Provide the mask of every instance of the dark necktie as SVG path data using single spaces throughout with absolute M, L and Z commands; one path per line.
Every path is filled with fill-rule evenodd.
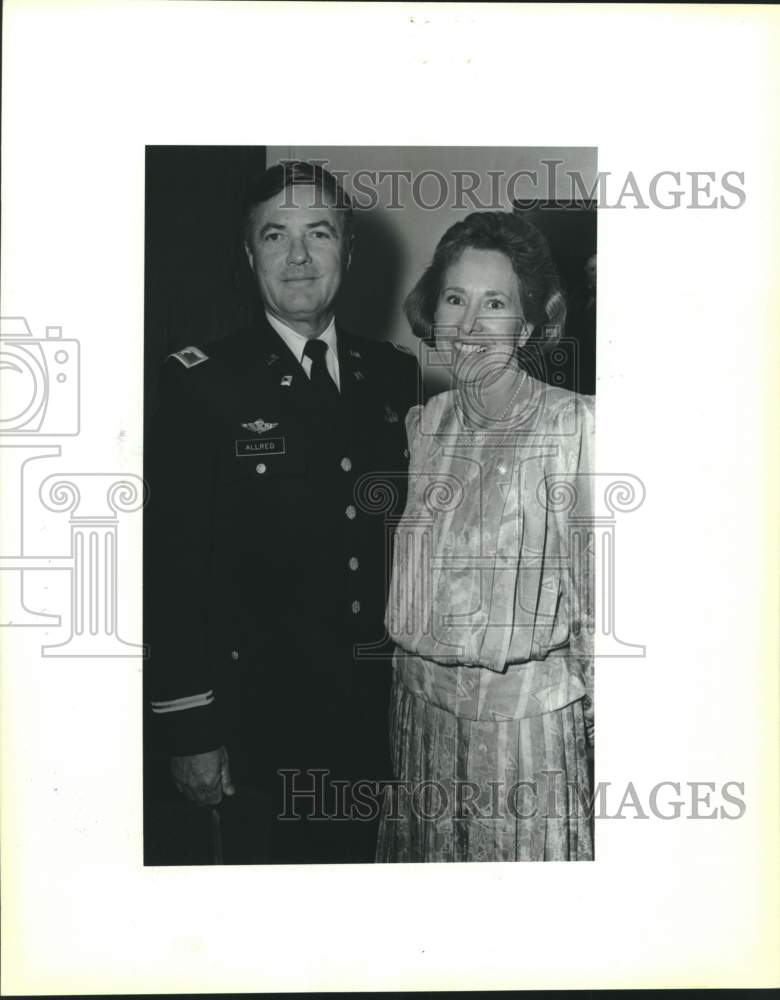
M 302 355 L 311 359 L 310 383 L 316 391 L 322 402 L 330 405 L 337 404 L 340 398 L 338 390 L 328 371 L 325 359 L 328 347 L 324 341 L 317 339 L 308 339 Z

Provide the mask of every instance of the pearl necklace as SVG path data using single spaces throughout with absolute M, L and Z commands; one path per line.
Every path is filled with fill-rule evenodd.
M 503 423 L 514 407 L 527 379 L 527 371 L 522 370 L 520 379 L 506 407 L 494 421 L 497 424 Z M 468 417 L 463 406 L 461 399 L 461 393 L 459 389 L 456 392 L 456 407 L 459 411 L 462 425 L 467 432 L 471 434 L 482 433 L 487 433 L 493 428 L 485 428 L 475 429 L 467 425 Z
M 523 370 L 516 389 L 511 398 L 509 403 L 502 413 L 498 418 L 499 422 L 505 420 L 514 407 L 527 378 L 527 372 Z

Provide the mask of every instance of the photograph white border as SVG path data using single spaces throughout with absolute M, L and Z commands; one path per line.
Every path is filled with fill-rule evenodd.
M 647 646 L 643 660 L 597 660 L 597 778 L 646 793 L 658 782 L 743 782 L 745 811 L 738 820 L 605 819 L 597 822 L 597 860 L 591 864 L 144 869 L 141 840 L 141 660 L 135 657 L 44 658 L 37 628 L 2 629 L 2 836 L 4 993 L 47 994 L 433 989 L 765 986 L 778 984 L 777 412 L 778 330 L 778 10 L 770 6 L 295 4 L 7 0 L 3 11 L 2 316 L 24 317 L 38 340 L 53 326 L 81 344 L 81 433 L 62 441 L 57 473 L 141 476 L 144 294 L 144 149 L 153 144 L 598 146 L 599 169 L 646 184 L 659 171 L 744 173 L 745 202 L 736 210 L 625 208 L 599 212 L 598 470 L 639 475 L 648 498 L 619 536 L 617 613 L 624 636 Z M 122 520 L 122 570 L 129 585 L 119 613 L 126 641 L 140 641 L 141 516 Z M 62 548 L 47 521 L 35 533 L 41 559 Z

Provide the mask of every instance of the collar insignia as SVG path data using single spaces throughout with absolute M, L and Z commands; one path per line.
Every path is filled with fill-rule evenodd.
M 276 354 L 271 354 L 266 357 L 266 365 L 270 367 L 274 364 L 279 360 L 279 356 Z
M 355 370 L 353 374 L 356 381 L 363 381 L 365 377 L 364 373 L 363 372 L 359 370 Z
M 362 360 L 362 356 L 360 352 L 356 350 L 352 349 L 349 350 L 349 356 L 354 357 Z
M 399 423 L 399 414 L 388 405 L 385 405 L 384 409 L 385 417 L 385 422 L 390 423 Z
M 292 383 L 293 379 L 293 375 L 283 375 L 279 384 L 283 387 L 289 387 Z
M 208 356 L 196 346 L 190 346 L 168 356 L 175 358 L 186 368 L 191 368 L 209 360 Z
M 251 422 L 240 424 L 245 429 L 251 431 L 259 435 L 264 433 L 277 427 L 279 423 L 272 423 L 264 421 L 261 417 Z

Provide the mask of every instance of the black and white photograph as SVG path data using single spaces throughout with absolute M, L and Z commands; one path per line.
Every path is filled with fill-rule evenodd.
M 775 5 L 416 3 L 197 0 L 6 0 L 2 7 L 2 144 L 0 256 L 0 991 L 5 996 L 268 995 L 552 990 L 763 989 L 780 985 L 780 761 L 780 546 L 778 268 L 780 261 L 780 15 Z
M 592 860 L 591 798 L 593 754 L 592 459 L 594 445 L 596 214 L 594 201 L 562 193 L 594 190 L 596 149 L 251 148 L 147 148 L 146 336 L 147 404 L 145 579 L 148 702 L 146 859 L 149 864 Z M 165 354 L 159 381 L 151 367 Z

